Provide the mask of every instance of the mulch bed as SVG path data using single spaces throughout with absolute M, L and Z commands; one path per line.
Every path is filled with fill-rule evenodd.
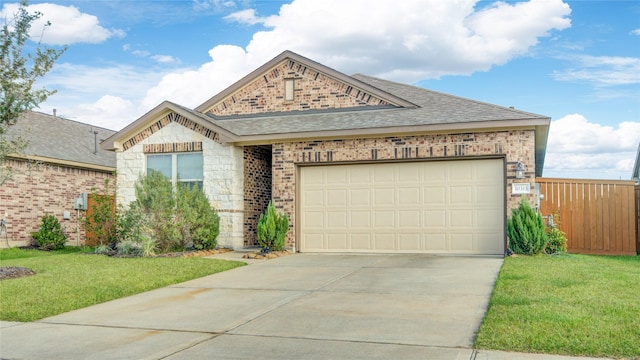
M 16 278 L 27 276 L 35 275 L 36 273 L 32 270 L 27 268 L 14 266 L 10 266 L 6 267 L 0 267 L 0 280 Z

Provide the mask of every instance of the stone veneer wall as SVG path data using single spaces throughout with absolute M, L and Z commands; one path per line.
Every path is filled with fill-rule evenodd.
M 81 193 L 90 193 L 95 189 L 100 193 L 104 188 L 105 179 L 109 179 L 113 182 L 113 172 L 108 172 L 77 168 L 48 163 L 40 163 L 9 159 L 3 165 L 13 168 L 15 172 L 12 180 L 5 183 L 0 189 L 0 218 L 6 219 L 8 237 L 10 246 L 27 245 L 31 240 L 31 233 L 37 230 L 44 215 L 53 214 L 61 223 L 68 238 L 68 245 L 83 244 L 85 239 L 85 231 L 78 221 L 77 212 L 74 208 L 74 200 L 79 197 Z M 64 221 L 63 216 L 64 211 L 69 211 L 70 219 Z M 4 236 L 0 240 L 0 247 L 6 247 Z M 80 211 L 81 217 L 84 211 Z
M 244 205 L 244 246 L 253 246 L 258 245 L 257 238 L 257 223 L 260 216 L 266 209 L 271 198 L 272 190 L 272 162 L 271 147 L 257 146 L 246 146 L 244 149 L 244 192 L 245 196 Z
M 242 148 L 220 144 L 217 140 L 217 134 L 200 129 L 182 117 L 171 114 L 141 132 L 128 142 L 127 150 L 117 153 L 117 185 L 116 200 L 118 204 L 126 205 L 135 199 L 135 192 L 134 185 L 140 175 L 146 172 L 145 147 L 148 152 L 168 151 L 172 150 L 176 152 L 192 149 L 202 149 L 203 157 L 203 190 L 220 215 L 220 234 L 218 238 L 218 246 L 223 247 L 242 248 L 244 243 L 244 214 L 244 199 L 243 182 L 244 176 Z
M 314 109 L 345 108 L 363 106 L 371 106 L 388 105 L 387 102 L 362 90 L 336 80 L 292 60 L 286 60 L 279 64 L 269 71 L 221 101 L 208 110 L 212 114 L 220 116 L 256 114 L 260 113 L 277 112 L 301 111 Z M 294 79 L 294 101 L 288 101 L 284 100 L 285 90 L 285 79 Z
M 515 167 L 518 161 L 522 162 L 526 169 L 525 178 L 515 181 L 520 183 L 527 182 L 531 184 L 532 194 L 529 195 L 529 201 L 533 203 L 533 193 L 535 177 L 535 133 L 533 129 L 475 133 L 433 134 L 377 138 L 370 138 L 281 143 L 273 144 L 273 180 L 272 195 L 278 210 L 287 212 L 290 217 L 290 231 L 287 237 L 287 247 L 293 246 L 295 240 L 296 228 L 295 208 L 297 192 L 296 185 L 296 169 L 298 164 L 344 162 L 353 162 L 357 161 L 370 162 L 409 159 L 450 158 L 471 158 L 475 156 L 506 156 L 506 188 L 507 210 L 517 206 L 521 195 L 511 195 L 511 183 L 515 180 Z

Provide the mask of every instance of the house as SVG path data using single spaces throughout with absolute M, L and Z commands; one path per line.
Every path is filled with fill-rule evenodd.
M 633 169 L 632 177 L 631 179 L 635 181 L 637 185 L 640 185 L 640 143 L 639 143 L 635 161 Z
M 10 139 L 21 137 L 29 142 L 22 155 L 11 154 L 2 165 L 13 169 L 13 176 L 0 187 L 0 216 L 6 220 L 9 246 L 25 245 L 30 242 L 32 232 L 37 230 L 43 216 L 52 213 L 61 222 L 71 244 L 84 243 L 85 234 L 78 220 L 79 211 L 74 209 L 75 199 L 80 197 L 82 193 L 91 193 L 93 189 L 103 189 L 105 179 L 113 179 L 116 166 L 116 157 L 114 153 L 100 149 L 99 142 L 115 133 L 114 131 L 34 111 L 30 111 L 23 114 L 14 125 L 9 126 L 5 135 Z M 5 238 L 1 240 L 0 246 L 6 246 Z
M 508 210 L 517 206 L 523 195 L 534 201 L 535 177 L 542 174 L 550 117 L 471 100 L 360 74 L 349 76 L 290 51 L 285 51 L 193 110 L 166 100 L 102 143 L 103 148 L 115 151 L 117 156 L 117 202 L 126 204 L 134 199 L 134 181 L 148 169 L 160 170 L 175 181 L 200 183 L 221 217 L 219 245 L 240 248 L 256 244 L 256 222 L 270 199 L 291 218 L 287 246 L 299 252 L 409 252 L 475 254 L 504 254 L 506 247 L 505 224 Z

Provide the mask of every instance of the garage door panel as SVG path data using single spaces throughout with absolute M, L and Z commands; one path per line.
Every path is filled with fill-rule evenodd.
M 309 229 L 321 229 L 325 228 L 325 224 L 324 220 L 325 216 L 325 211 L 306 211 L 303 216 L 303 226 Z
M 473 188 L 468 185 L 460 185 L 456 186 L 449 186 L 449 203 L 454 205 L 458 204 L 462 204 L 467 205 L 473 202 Z
M 446 203 L 446 197 L 447 189 L 443 186 L 438 186 L 434 187 L 433 186 L 429 187 L 425 187 L 424 190 L 423 204 L 427 206 L 440 207 Z
M 347 193 L 346 189 L 332 189 L 326 191 L 326 204 L 329 206 L 342 206 L 346 207 L 347 203 Z
M 300 168 L 299 233 L 301 251 L 422 252 L 439 253 L 486 254 L 502 254 L 504 245 L 504 169 L 503 160 L 469 160 L 317 166 Z
M 417 232 L 413 233 L 406 232 L 406 233 L 399 234 L 398 250 L 405 251 L 419 251 L 423 250 L 421 245 L 422 241 L 421 238 L 422 238 L 421 234 Z
M 378 229 L 382 229 L 395 228 L 395 211 L 374 211 L 374 227 Z
M 392 251 L 396 250 L 395 238 L 395 234 L 389 233 L 375 233 L 374 236 L 374 244 L 375 250 Z
M 359 188 L 355 189 L 349 189 L 349 205 L 354 206 L 367 206 L 367 207 L 371 205 L 371 189 L 366 188 L 366 189 Z
M 360 251 L 371 250 L 373 249 L 372 243 L 372 237 L 370 233 L 351 233 L 351 249 Z
M 327 213 L 327 228 L 334 229 L 347 230 L 347 216 L 348 216 L 346 211 L 331 211 Z
M 428 233 L 424 235 L 424 245 L 425 243 L 424 249 L 428 251 L 435 251 L 442 252 L 447 250 L 447 238 L 445 233 Z
M 399 213 L 399 224 L 402 229 L 411 228 L 421 228 L 421 211 L 418 209 L 414 210 L 401 210 Z
M 328 234 L 327 239 L 327 245 L 329 249 L 344 249 L 349 247 L 348 245 L 347 238 L 347 234 L 343 232 L 344 233 L 332 233 Z
M 462 251 L 469 252 L 474 249 L 473 242 L 474 244 L 473 238 L 473 234 L 469 233 L 450 233 L 450 242 L 451 250 L 456 251 Z
M 443 210 L 427 210 L 423 211 L 424 217 L 423 215 L 425 227 L 428 229 L 436 228 L 443 229 L 447 227 L 446 216 L 446 210 L 442 209 Z
M 383 183 L 393 184 L 395 183 L 395 179 L 394 172 L 389 169 L 382 166 L 376 167 L 374 165 L 373 170 L 373 182 L 377 184 L 385 184 Z
M 415 205 L 420 204 L 421 200 L 420 191 L 420 187 L 407 187 L 403 188 L 398 188 L 398 195 L 399 205 Z
M 375 189 L 374 196 L 374 205 L 379 206 L 395 205 L 395 188 L 382 188 L 380 189 Z
M 326 249 L 324 242 L 324 233 L 316 233 L 310 232 L 304 234 L 301 241 L 301 245 L 306 249 L 315 250 L 319 250 Z
M 352 229 L 363 228 L 370 229 L 372 224 L 372 212 L 369 210 L 359 210 L 355 211 L 350 211 L 350 224 Z

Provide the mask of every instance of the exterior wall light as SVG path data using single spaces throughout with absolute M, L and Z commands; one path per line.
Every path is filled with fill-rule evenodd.
M 516 166 L 515 173 L 517 179 L 523 179 L 525 176 L 525 168 L 523 164 L 524 163 L 518 162 Z

